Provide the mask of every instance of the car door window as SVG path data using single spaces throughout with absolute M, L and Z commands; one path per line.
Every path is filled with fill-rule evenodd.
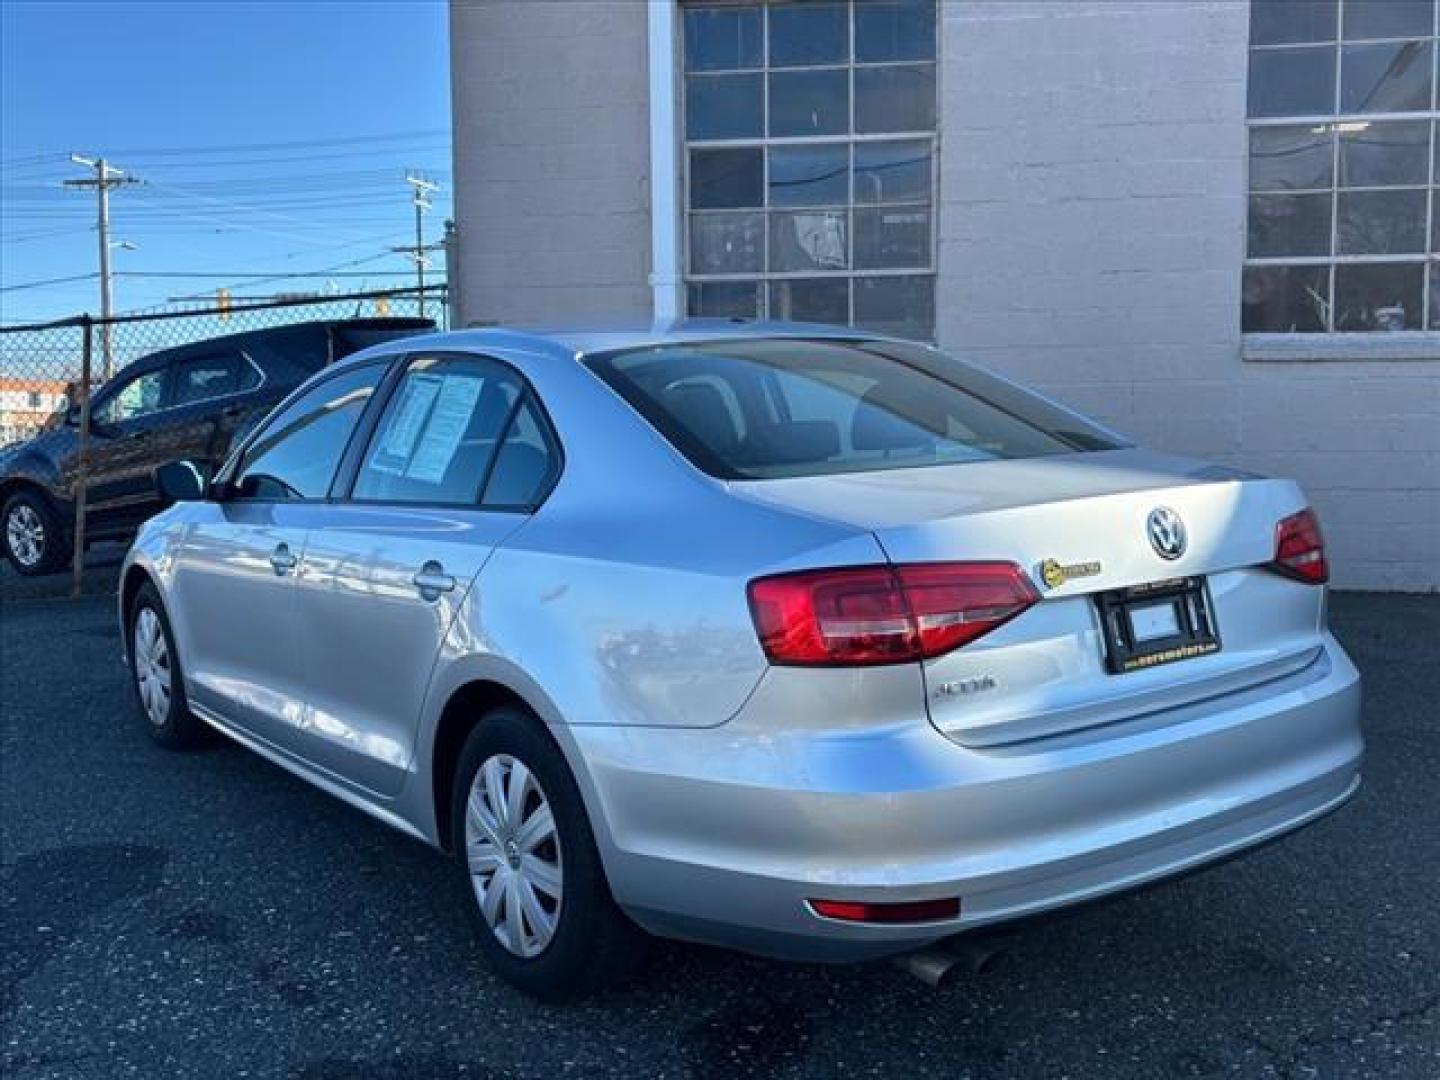
M 372 363 L 335 375 L 314 386 L 273 416 L 246 450 L 236 473 L 235 485 L 239 497 L 257 499 L 313 499 L 326 497 L 342 456 L 368 402 L 385 373 L 385 365 Z
M 536 505 L 546 493 L 558 469 L 559 449 L 548 425 L 539 410 L 532 395 L 527 395 L 516 412 L 503 441 L 483 494 L 483 505 L 492 508 L 530 508 Z
M 164 387 L 167 368 L 158 368 L 133 377 L 121 385 L 117 391 L 107 397 L 96 410 L 96 418 L 104 423 L 119 423 L 138 418 L 158 410 L 163 406 Z
M 238 353 L 204 356 L 182 362 L 177 366 L 172 404 L 178 406 L 237 394 L 253 388 L 259 383 L 259 374 L 248 360 Z
M 354 500 L 475 506 L 505 429 L 523 389 L 517 377 L 501 364 L 478 357 L 434 357 L 415 359 L 394 391 L 364 456 L 351 494 Z

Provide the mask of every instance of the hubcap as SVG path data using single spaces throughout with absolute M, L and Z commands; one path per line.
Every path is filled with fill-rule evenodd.
M 465 824 L 466 853 L 472 886 L 484 920 L 501 944 L 511 953 L 528 959 L 543 952 L 555 935 L 563 896 L 563 861 L 552 809 L 538 780 L 523 763 L 508 754 L 490 756 L 478 770 L 467 797 Z
M 162 727 L 168 718 L 172 686 L 172 672 L 165 637 L 157 614 L 150 607 L 141 607 L 135 622 L 133 648 L 135 659 L 135 675 L 142 704 L 151 723 Z
M 43 554 L 45 541 L 45 528 L 40 516 L 33 507 L 22 503 L 12 508 L 6 522 L 6 536 L 9 549 L 15 560 L 27 567 L 38 564 Z

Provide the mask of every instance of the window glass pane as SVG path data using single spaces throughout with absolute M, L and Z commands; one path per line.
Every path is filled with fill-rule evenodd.
M 1345 0 L 1344 9 L 1343 36 L 1347 39 L 1420 37 L 1432 34 L 1434 0 Z
M 165 375 L 165 368 L 160 368 L 134 378 L 125 383 L 115 395 L 107 399 L 96 411 L 97 417 L 103 422 L 117 423 L 140 417 L 156 411 L 161 407 Z
M 917 340 L 933 340 L 935 319 L 934 278 L 929 276 L 899 276 L 855 279 L 855 325 L 879 332 Z
M 1330 188 L 1333 180 L 1333 159 L 1331 125 L 1307 125 L 1292 127 L 1272 127 L 1252 128 L 1250 132 L 1250 187 L 1253 192 Z
M 774 147 L 769 150 L 769 202 L 771 206 L 844 205 L 849 202 L 849 145 L 839 145 Z
M 770 271 L 840 270 L 849 266 L 847 213 L 843 211 L 777 211 L 770 214 Z
M 771 282 L 769 289 L 769 317 L 776 319 L 847 325 L 849 321 L 849 278 L 793 279 Z
M 717 273 L 757 272 L 763 270 L 763 239 L 764 217 L 762 212 L 692 214 L 690 220 L 690 264 L 692 272 L 704 274 Z
M 514 380 L 498 366 L 474 358 L 421 359 L 412 365 L 387 404 L 354 485 L 353 497 L 360 500 L 475 505 L 502 429 L 520 392 Z
M 1429 313 L 1428 328 L 1432 330 L 1440 330 L 1440 260 L 1431 260 L 1428 267 L 1429 283 Z
M 177 368 L 173 405 L 179 405 L 211 399 L 235 393 L 237 389 L 237 369 L 242 360 L 237 356 L 215 356 L 182 362 Z
M 758 282 L 709 282 L 693 283 L 688 286 L 688 313 L 693 317 L 733 318 L 756 319 L 759 313 L 758 296 Z
M 805 2 L 789 4 L 775 4 L 769 8 L 769 49 L 771 66 L 778 67 L 844 63 L 849 59 L 849 12 L 846 4 Z
M 1327 329 L 1326 320 L 1329 303 L 1329 266 L 1266 266 L 1245 268 L 1243 284 L 1242 327 L 1243 332 L 1319 332 Z
M 545 490 L 557 463 L 557 455 L 547 435 L 549 430 L 542 422 L 531 400 L 527 399 L 516 413 L 495 460 L 483 494 L 483 503 L 488 507 L 527 507 L 533 505 Z
M 903 268 L 926 268 L 929 264 L 930 240 L 930 214 L 928 208 L 886 207 L 882 208 L 857 208 L 854 213 L 855 245 L 854 258 L 856 269 Z
M 1340 254 L 1390 254 L 1423 253 L 1425 249 L 1426 191 L 1414 190 L 1340 192 L 1337 210 L 1337 247 Z
M 1350 125 L 1345 125 L 1340 132 L 1340 184 L 1348 187 L 1422 185 L 1428 184 L 1430 123 L 1420 122 L 1367 123 L 1359 130 L 1349 130 Z
M 758 207 L 763 204 L 763 167 L 762 150 L 756 149 L 691 150 L 689 161 L 690 205 L 697 209 L 712 209 Z
M 1440 254 L 1440 189 L 1431 189 L 1430 196 L 1431 202 L 1430 253 L 1435 254 Z
M 1334 49 L 1326 47 L 1253 51 L 1249 59 L 1249 115 L 1253 117 L 1328 115 L 1334 112 Z
M 1343 46 L 1341 61 L 1341 112 L 1348 113 L 1388 112 L 1428 110 L 1431 103 L 1431 42 L 1407 42 Z
M 1422 320 L 1422 285 L 1424 266 L 1419 262 L 1412 264 L 1353 264 L 1336 266 L 1335 329 L 1339 331 L 1363 331 L 1420 329 Z
M 929 141 L 903 141 L 896 142 L 856 144 L 855 151 L 854 199 L 858 203 L 901 202 L 931 202 L 931 145 Z
M 1331 194 L 1325 193 L 1298 195 L 1268 195 L 1252 196 L 1249 201 L 1248 253 L 1250 257 L 1294 256 L 1321 256 L 1330 254 Z
M 803 136 L 844 134 L 849 131 L 849 72 L 841 70 L 779 72 L 769 75 L 769 133 L 773 136 Z
M 855 6 L 856 62 L 908 60 L 933 60 L 935 56 L 936 30 L 935 25 L 936 10 L 934 0 L 859 0 Z
M 935 127 L 935 69 L 933 64 L 859 68 L 855 69 L 855 121 L 857 133 L 873 133 L 895 131 L 928 131 Z
M 761 67 L 762 13 L 759 7 L 721 7 L 717 8 L 686 8 L 684 13 L 685 69 L 692 71 Z
M 303 394 L 281 412 L 269 419 L 256 441 L 250 445 L 237 475 L 237 486 L 242 497 L 272 499 L 325 498 L 350 437 L 372 393 L 385 372 L 384 364 L 367 364 L 328 379 Z
M 686 80 L 686 134 L 689 139 L 723 139 L 760 137 L 763 133 L 763 87 L 761 74 L 689 76 Z
M 1337 0 L 1251 0 L 1251 45 L 1270 45 L 1330 41 L 1336 40 Z

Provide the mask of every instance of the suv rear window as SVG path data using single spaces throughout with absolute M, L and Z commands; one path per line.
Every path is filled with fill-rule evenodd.
M 698 468 L 724 479 L 765 479 L 1033 457 L 1123 446 L 1113 435 L 1062 408 L 1000 379 L 921 347 L 892 342 L 754 338 L 705 343 L 668 344 L 597 355 L 587 361 L 592 370 L 626 400 Z

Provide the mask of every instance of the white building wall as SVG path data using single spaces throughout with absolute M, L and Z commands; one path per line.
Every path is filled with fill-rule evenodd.
M 1245 241 L 1247 6 L 1246 2 L 948 0 L 942 5 L 941 180 L 938 331 L 939 342 L 1046 390 L 1147 444 L 1300 480 L 1321 514 L 1332 549 L 1334 581 L 1343 588 L 1440 589 L 1440 359 L 1408 361 L 1257 362 L 1242 359 L 1240 293 Z
M 455 0 L 451 7 L 452 111 L 457 248 L 452 258 L 457 300 L 452 324 L 536 321 L 649 311 L 648 111 L 645 4 L 634 0 Z

